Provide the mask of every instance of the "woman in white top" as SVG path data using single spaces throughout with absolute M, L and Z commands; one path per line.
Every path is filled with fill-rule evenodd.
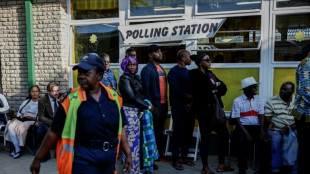
M 17 114 L 17 118 L 12 120 L 7 126 L 7 131 L 6 140 L 12 142 L 14 146 L 15 150 L 11 153 L 11 155 L 14 159 L 19 158 L 21 154 L 20 155 L 21 150 L 20 146 L 24 146 L 26 140 L 27 132 L 28 128 L 35 123 L 37 112 L 38 114 L 38 102 L 40 94 L 40 90 L 38 86 L 36 85 L 35 85 L 30 88 L 29 94 L 30 92 L 30 99 L 25 100 L 21 105 L 19 109 Z

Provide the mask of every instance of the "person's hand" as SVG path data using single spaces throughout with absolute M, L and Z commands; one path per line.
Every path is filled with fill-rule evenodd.
M 35 158 L 32 163 L 30 167 L 30 170 L 32 174 L 39 174 L 40 170 L 40 160 L 38 160 Z
M 122 170 L 126 173 L 129 173 L 131 169 L 133 164 L 132 163 L 132 158 L 131 153 L 130 155 L 126 155 L 124 166 L 124 170 Z
M 272 122 L 271 122 L 268 128 L 269 130 L 274 131 L 275 124 Z
M 213 92 L 214 94 L 219 92 L 218 91 L 217 89 L 214 90 L 212 90 L 212 94 Z
M 287 124 L 286 126 L 282 127 L 282 132 L 283 134 L 288 135 L 289 133 L 289 126 Z
M 263 130 L 262 130 L 260 134 L 260 138 L 264 141 L 267 142 L 271 139 L 269 135 Z
M 18 117 L 21 119 L 25 116 L 23 114 Z

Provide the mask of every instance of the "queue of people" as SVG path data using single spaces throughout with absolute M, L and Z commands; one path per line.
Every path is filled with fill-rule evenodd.
M 50 82 L 47 87 L 47 94 L 40 98 L 40 89 L 36 85 L 30 88 L 29 98 L 22 103 L 17 114 L 17 118 L 8 122 L 6 128 L 6 140 L 12 142 L 15 150 L 10 154 L 14 158 L 19 158 L 21 154 L 21 148 L 25 143 L 25 139 L 29 126 L 36 123 L 38 127 L 37 135 L 41 145 L 30 167 L 31 173 L 40 173 L 40 163 L 52 158 L 48 151 L 56 145 L 57 166 L 59 173 L 115 173 L 115 163 L 122 148 L 124 172 L 133 174 L 150 173 L 159 168 L 154 161 L 172 161 L 172 167 L 178 170 L 184 170 L 183 164 L 191 166 L 196 165 L 191 159 L 187 158 L 193 130 L 197 118 L 201 135 L 200 152 L 203 166 L 201 170 L 202 174 L 211 174 L 216 173 L 209 167 L 208 158 L 208 148 L 213 130 L 218 134 L 218 162 L 217 173 L 236 170 L 225 164 L 225 157 L 230 135 L 227 128 L 226 123 L 220 123 L 215 120 L 217 100 L 220 108 L 224 108 L 224 104 L 220 98 L 227 93 L 227 86 L 210 70 L 212 61 L 208 54 L 192 55 L 186 50 L 180 50 L 177 54 L 177 64 L 169 71 L 168 76 L 160 64 L 162 60 L 161 48 L 156 45 L 151 45 L 148 49 L 149 63 L 141 70 L 141 76 L 137 74 L 139 65 L 135 49 L 131 48 L 126 51 L 126 56 L 121 63 L 122 74 L 117 87 L 116 79 L 113 72 L 110 68 L 110 59 L 108 54 L 103 54 L 102 58 L 94 53 L 88 53 L 82 56 L 80 63 L 72 68 L 78 71 L 77 80 L 80 86 L 69 90 L 59 98 L 59 84 L 55 82 Z M 233 103 L 231 117 L 236 123 L 233 133 L 236 144 L 239 174 L 247 173 L 247 150 L 251 144 L 257 144 L 260 167 L 259 173 L 308 173 L 305 160 L 309 151 L 307 147 L 309 141 L 306 136 L 309 129 L 309 93 L 310 59 L 309 54 L 300 64 L 296 72 L 297 86 L 297 96 L 293 95 L 295 87 L 292 82 L 286 82 L 282 84 L 279 95 L 270 98 L 266 103 L 257 93 L 259 84 L 252 76 L 241 80 L 242 95 L 236 98 Z M 172 160 L 164 156 L 164 126 L 168 112 L 167 84 L 170 88 L 170 101 L 173 124 L 172 151 Z M 191 64 L 193 60 L 198 68 L 189 71 L 186 66 Z M 294 142 L 286 142 L 294 140 L 287 140 L 289 136 L 295 137 Z M 9 103 L 1 98 L 1 106 Z

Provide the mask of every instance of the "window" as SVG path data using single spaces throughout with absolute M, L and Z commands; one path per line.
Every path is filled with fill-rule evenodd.
M 184 0 L 164 0 L 166 1 L 160 0 L 130 0 L 130 16 L 140 16 L 159 15 L 179 14 L 183 14 L 184 12 Z
M 276 6 L 279 7 L 291 7 L 306 6 L 310 6 L 310 1 L 308 0 L 276 0 Z
M 73 20 L 84 19 L 90 19 L 109 18 L 118 17 L 119 15 L 119 7 L 118 0 L 93 0 L 89 1 L 83 0 L 71 0 L 71 6 L 72 18 Z
M 80 58 L 83 54 L 91 52 L 96 53 L 100 56 L 104 53 L 105 53 L 109 54 L 111 63 L 118 63 L 119 59 L 119 37 L 118 24 L 103 24 L 101 25 L 94 25 L 80 26 L 76 26 L 72 27 L 73 29 L 73 63 L 78 63 Z
M 259 77 L 259 69 L 253 69 L 247 68 L 245 69 L 212 69 L 213 73 L 222 81 L 226 84 L 228 90 L 225 96 L 222 97 L 222 100 L 225 106 L 224 110 L 227 111 L 231 111 L 234 99 L 241 95 L 244 92 L 241 90 L 241 80 L 248 77 L 253 76 L 256 81 L 258 81 Z
M 310 13 L 305 14 L 285 15 L 280 15 L 276 16 L 276 21 L 275 28 L 276 26 L 275 35 L 275 40 L 274 61 L 299 61 L 304 58 L 301 54 L 304 47 L 309 46 L 310 42 Z
M 198 50 L 198 54 L 203 53 L 209 54 L 215 63 L 222 63 L 226 62 L 235 63 L 241 63 L 248 62 L 246 63 L 260 62 L 260 49 L 261 31 L 260 23 L 261 25 L 261 20 L 260 16 L 246 16 L 248 17 L 243 17 L 227 18 L 226 20 L 214 37 L 215 38 L 210 38 L 198 39 L 198 44 L 197 46 Z M 220 57 L 222 58 L 215 59 L 215 57 Z
M 162 56 L 163 59 L 162 59 L 161 63 L 175 63 L 177 62 L 177 58 L 176 56 L 178 51 L 182 49 L 185 49 L 185 45 L 181 45 L 177 46 L 161 46 Z M 149 59 L 147 49 L 148 51 L 148 46 L 144 47 L 132 47 L 136 50 L 137 56 L 137 57 L 139 64 L 144 64 L 148 63 Z
M 259 0 L 197 0 L 198 13 L 209 12 L 217 12 L 230 11 L 245 10 L 260 9 L 261 7 L 261 1 Z
M 273 88 L 273 94 L 274 96 L 279 94 L 280 88 L 282 84 L 283 83 L 289 81 L 293 82 L 295 85 L 295 94 L 296 92 L 296 78 L 295 76 L 296 72 L 296 68 L 276 68 L 274 69 Z

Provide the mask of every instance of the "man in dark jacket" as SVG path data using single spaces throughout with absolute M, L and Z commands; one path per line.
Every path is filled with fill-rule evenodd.
M 170 102 L 173 121 L 173 138 L 172 142 L 173 146 L 172 151 L 173 161 L 172 166 L 177 170 L 183 170 L 183 167 L 181 163 L 184 163 L 191 166 L 194 166 L 194 162 L 188 159 L 187 159 L 189 144 L 192 136 L 195 119 L 193 115 L 190 111 L 190 107 L 192 103 L 192 99 L 190 81 L 188 73 L 186 66 L 191 64 L 190 53 L 186 50 L 180 50 L 177 55 L 178 63 L 169 71 L 168 76 L 168 80 L 170 87 Z M 179 159 L 180 151 L 181 153 L 181 159 Z
M 39 144 L 41 144 L 48 130 L 51 126 L 54 116 L 58 108 L 59 104 L 57 100 L 59 96 L 59 84 L 56 82 L 49 82 L 47 86 L 47 94 L 40 98 L 38 102 L 38 114 L 39 122 L 40 124 L 38 128 L 37 133 Z M 51 158 L 50 153 L 48 153 L 42 161 L 43 163 Z
M 156 45 L 151 45 L 148 49 L 149 63 L 141 70 L 141 77 L 143 85 L 143 89 L 145 94 L 145 97 L 150 100 L 154 107 L 154 111 L 152 112 L 153 116 L 154 126 L 154 130 L 159 153 L 161 157 L 160 156 L 160 161 L 164 155 L 164 137 L 163 133 L 164 129 L 164 125 L 168 110 L 167 99 L 167 89 L 166 74 L 163 68 L 159 64 L 162 59 L 162 53 L 160 48 Z

